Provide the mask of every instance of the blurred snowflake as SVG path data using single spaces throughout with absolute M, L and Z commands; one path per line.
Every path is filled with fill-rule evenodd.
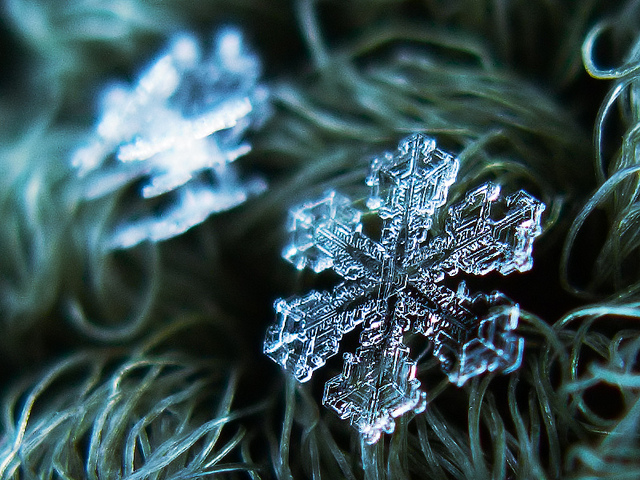
M 195 37 L 184 34 L 174 38 L 167 51 L 144 72 L 133 86 L 114 84 L 104 90 L 101 103 L 101 114 L 92 139 L 73 154 L 72 165 L 77 168 L 78 176 L 84 179 L 83 195 L 90 199 L 101 197 L 138 182 L 141 196 L 153 206 L 136 205 L 133 214 L 118 226 L 110 241 L 110 248 L 127 248 L 145 240 L 158 241 L 178 235 L 203 221 L 212 213 L 229 209 L 243 202 L 248 196 L 262 191 L 267 187 L 260 178 L 240 182 L 230 163 L 250 150 L 250 145 L 242 139 L 249 127 L 258 127 L 268 116 L 267 89 L 258 84 L 261 69 L 258 57 L 246 49 L 240 32 L 228 26 L 220 30 L 214 39 L 212 52 L 205 58 Z
M 420 133 L 401 141 L 397 154 L 388 153 L 373 161 L 367 183 L 372 189 L 366 206 L 382 220 L 381 238 L 378 242 L 363 234 L 360 213 L 349 199 L 331 191 L 317 201 L 306 203 L 290 212 L 292 241 L 282 254 L 299 269 L 309 267 L 318 272 L 330 268 L 346 280 L 328 292 L 317 292 L 276 302 L 277 322 L 267 330 L 264 352 L 302 382 L 309 380 L 313 372 L 338 352 L 341 337 L 361 323 L 360 345 L 354 354 L 345 353 L 343 372 L 326 383 L 323 402 L 358 429 L 368 443 L 375 443 L 383 432 L 391 433 L 395 426 L 394 418 L 412 410 L 418 412 L 425 408 L 425 396 L 416 377 L 416 363 L 409 358 L 409 348 L 402 343 L 404 333 L 409 331 L 426 336 L 450 381 L 460 386 L 469 378 L 487 371 L 512 371 L 520 366 L 524 340 L 514 333 L 519 317 L 519 307 L 499 292 L 470 295 L 463 281 L 455 292 L 442 284 L 445 276 L 453 276 L 460 271 L 479 276 L 496 270 L 504 275 L 532 268 L 532 240 L 541 233 L 540 218 L 545 206 L 523 190 L 502 199 L 499 186 L 487 183 L 467 194 L 463 201 L 450 207 L 442 234 L 431 236 L 432 219 L 446 202 L 449 187 L 457 178 L 458 160 L 436 147 L 434 140 Z

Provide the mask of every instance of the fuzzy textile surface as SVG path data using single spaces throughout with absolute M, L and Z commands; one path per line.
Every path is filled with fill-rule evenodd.
M 209 0 L 3 0 L 0 7 L 0 479 L 183 479 L 206 478 L 421 479 L 640 478 L 640 1 L 636 0 Z M 361 441 L 356 431 L 321 404 L 322 385 L 340 370 L 340 359 L 333 359 L 306 385 L 295 383 L 261 352 L 264 332 L 273 319 L 272 301 L 332 284 L 334 278 L 297 271 L 281 259 L 288 208 L 331 188 L 357 200 L 367 194 L 363 183 L 371 155 L 390 149 L 411 132 L 425 132 L 460 158 L 460 175 L 447 200 L 452 204 L 473 187 L 492 179 L 508 193 L 524 188 L 547 204 L 531 272 L 505 278 L 494 275 L 468 280 L 471 291 L 498 289 L 519 302 L 522 313 L 518 330 L 526 342 L 522 368 L 508 375 L 488 374 L 458 388 L 450 384 L 420 338 L 405 338 L 418 362 L 418 376 L 428 396 L 426 411 L 398 419 L 395 433 L 370 446 Z M 236 161 L 240 171 L 264 177 L 270 187 L 238 207 L 216 215 L 177 238 L 118 251 L 104 249 L 104 237 L 131 191 L 87 201 L 78 189 L 70 157 L 94 127 L 99 91 L 112 79 L 131 81 L 176 32 L 190 32 L 204 39 L 228 23 L 238 26 L 263 62 L 263 81 L 271 93 L 272 117 L 250 135 L 253 151 Z

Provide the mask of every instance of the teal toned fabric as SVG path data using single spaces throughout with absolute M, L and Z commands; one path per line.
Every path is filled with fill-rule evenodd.
M 91 1 L 4 0 L 0 14 L 0 479 L 364 478 L 517 479 L 542 478 L 640 478 L 640 448 L 640 1 L 591 0 L 343 0 Z M 521 316 L 517 331 L 525 340 L 522 366 L 514 372 L 474 378 L 460 388 L 448 382 L 421 336 L 405 335 L 427 403 L 424 412 L 401 416 L 393 433 L 370 446 L 333 411 L 322 406 L 323 385 L 340 371 L 342 353 L 356 350 L 359 331 L 345 335 L 340 352 L 302 386 L 261 353 L 265 332 L 274 320 L 273 300 L 331 288 L 340 281 L 332 274 L 297 270 L 280 256 L 286 243 L 288 209 L 334 188 L 363 211 L 368 192 L 364 182 L 372 156 L 389 150 L 413 132 L 425 133 L 460 158 L 459 173 L 446 205 L 459 203 L 465 193 L 491 180 L 507 194 L 524 189 L 547 205 L 529 273 L 466 278 L 470 291 L 500 291 L 520 304 Z M 138 194 L 136 182 L 112 195 L 86 200 L 70 158 L 95 127 L 103 88 L 117 81 L 131 84 L 177 32 L 187 32 L 204 41 L 225 24 L 237 26 L 262 62 L 262 83 L 270 90 L 271 116 L 246 136 L 252 151 L 233 162 L 242 178 L 264 178 L 267 190 L 172 239 L 111 251 L 104 240 Z

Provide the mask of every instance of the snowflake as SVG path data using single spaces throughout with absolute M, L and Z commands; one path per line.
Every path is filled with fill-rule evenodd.
M 134 85 L 115 84 L 105 89 L 102 96 L 100 116 L 92 140 L 77 150 L 72 157 L 72 164 L 84 182 L 84 196 L 89 199 L 103 197 L 133 184 L 140 185 L 140 194 L 150 205 L 135 207 L 135 212 L 117 228 L 110 242 L 110 248 L 127 248 L 144 240 L 159 241 L 178 235 L 207 218 L 212 213 L 229 209 L 244 201 L 248 196 L 263 191 L 267 185 L 260 179 L 239 180 L 230 163 L 250 150 L 250 145 L 242 139 L 248 127 L 257 127 L 268 115 L 266 88 L 257 83 L 260 73 L 260 63 L 257 57 L 246 49 L 239 31 L 229 26 L 220 30 L 214 39 L 212 52 L 204 57 L 196 38 L 183 34 L 174 38 L 166 53 L 159 57 L 138 79 Z
M 301 382 L 309 380 L 315 370 L 323 366 L 328 358 L 338 353 L 341 337 L 359 325 L 364 325 L 356 353 L 345 353 L 343 371 L 325 384 L 323 402 L 358 429 L 368 443 L 375 443 L 383 432 L 391 433 L 395 426 L 395 418 L 409 411 L 421 412 L 425 407 L 425 395 L 416 376 L 416 364 L 409 356 L 409 348 L 402 342 L 405 332 L 420 333 L 431 341 L 434 353 L 452 383 L 461 386 L 469 378 L 487 371 L 509 372 L 520 366 L 524 340 L 515 334 L 519 316 L 518 306 L 500 293 L 470 295 L 463 281 L 455 292 L 443 284 L 444 278 L 460 272 L 476 275 L 497 271 L 504 275 L 532 268 L 532 240 L 541 233 L 540 218 L 545 206 L 523 190 L 502 199 L 499 186 L 487 183 L 467 194 L 463 201 L 450 207 L 441 235 L 430 234 L 433 220 L 446 201 L 449 188 L 456 179 L 459 160 L 437 148 L 434 140 L 421 134 L 415 134 L 401 142 L 397 154 L 388 153 L 373 160 L 367 182 L 372 190 L 366 206 L 382 220 L 380 240 L 376 241 L 363 233 L 362 214 L 349 199 L 333 191 L 314 202 L 308 202 L 290 212 L 292 241 L 282 255 L 299 269 L 309 267 L 317 273 L 330 268 L 345 280 L 328 292 L 312 291 L 304 296 L 278 300 L 275 304 L 277 322 L 267 330 L 263 351 Z

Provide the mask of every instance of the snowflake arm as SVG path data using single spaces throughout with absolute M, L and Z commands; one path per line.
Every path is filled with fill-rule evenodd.
M 420 412 L 426 407 L 426 394 L 420 390 L 420 383 L 416 378 L 416 363 L 409 359 L 409 348 L 400 343 L 392 343 L 385 345 L 375 344 L 359 347 L 354 354 L 345 353 L 343 372 L 326 383 L 323 399 L 323 403 L 336 411 L 341 419 L 349 419 L 351 423 L 363 436 L 366 442 L 370 444 L 377 442 L 382 433 L 392 433 L 396 427 L 394 419 L 410 411 Z
M 544 205 L 522 190 L 503 199 L 500 196 L 500 187 L 489 182 L 467 194 L 463 202 L 451 207 L 445 229 L 453 250 L 447 263 L 452 265 L 452 270 L 448 274 L 455 275 L 458 268 L 467 273 L 477 275 L 484 275 L 492 271 L 498 271 L 504 275 L 517 271 L 523 272 L 529 270 L 533 263 L 531 254 L 533 239 L 541 233 L 540 220 Z
M 384 251 L 376 244 L 362 234 L 361 212 L 352 207 L 349 199 L 333 191 L 329 191 L 317 201 L 306 203 L 290 212 L 290 225 L 289 230 L 292 234 L 292 241 L 283 252 L 283 257 L 295 265 L 300 270 L 308 266 L 318 273 L 331 267 L 339 275 L 347 279 L 367 277 L 379 269 Z
M 389 249 L 391 245 L 398 245 L 401 233 L 408 243 L 403 248 L 408 256 L 404 261 L 410 261 L 410 257 L 417 251 L 420 242 L 424 241 L 428 232 L 432 225 L 432 218 L 437 209 L 445 204 L 449 188 L 455 180 L 459 167 L 458 159 L 437 148 L 434 139 L 421 135 L 414 135 L 401 142 L 396 156 L 389 153 L 373 160 L 370 173 L 366 182 L 371 188 L 371 193 L 366 205 L 371 209 L 377 210 L 384 223 L 381 244 Z
M 347 333 L 363 322 L 365 314 L 369 312 L 374 301 L 370 296 L 373 285 L 369 285 L 351 282 L 340 283 L 331 293 L 313 291 L 302 297 L 297 297 L 287 300 L 281 299 L 276 302 L 275 307 L 277 319 L 275 324 L 268 329 L 264 345 L 264 352 L 296 377 L 301 382 L 309 381 L 314 370 L 324 365 L 327 359 L 338 353 L 340 339 Z

